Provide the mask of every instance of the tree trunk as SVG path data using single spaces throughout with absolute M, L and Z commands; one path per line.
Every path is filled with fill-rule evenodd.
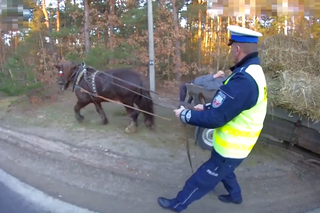
M 61 26 L 60 21 L 60 10 L 59 12 L 60 8 L 59 6 L 60 0 L 57 0 L 57 9 L 56 13 L 57 17 L 56 27 L 56 31 L 59 32 L 60 30 L 60 24 Z M 58 56 L 61 60 L 62 58 L 62 48 L 60 47 L 58 47 L 59 56 Z M 58 45 L 61 41 L 61 39 L 57 39 L 57 40 Z
M 258 19 L 257 18 L 259 17 L 255 16 L 253 18 L 253 22 L 254 26 L 253 27 L 255 31 L 257 31 Z
M 18 31 L 15 31 L 16 33 L 14 37 L 15 43 L 15 52 L 17 52 L 18 42 L 19 36 L 18 35 Z
M 90 35 L 89 28 L 90 30 L 89 26 L 90 22 L 89 17 L 89 9 L 90 11 L 89 4 L 89 0 L 84 0 L 85 19 L 85 27 L 84 31 L 85 37 L 85 51 L 87 54 L 90 50 L 90 42 L 89 35 Z
M 58 33 L 60 30 L 60 14 L 59 9 L 60 11 L 59 5 L 59 1 L 61 0 L 57 0 L 57 12 L 56 10 L 57 18 L 57 24 L 56 29 Z
M 110 7 L 109 24 L 110 31 L 109 42 L 109 50 L 112 51 L 113 51 L 114 47 L 114 32 L 113 34 L 114 26 L 114 19 L 115 11 L 114 13 L 115 0 L 110 0 Z M 113 54 L 111 54 L 110 63 L 113 64 Z
M 202 41 L 202 25 L 201 14 L 201 10 L 199 10 L 198 15 L 198 68 L 202 67 L 201 66 L 201 57 L 202 51 L 201 47 Z M 201 4 L 201 0 L 198 0 L 198 4 Z
M 42 10 L 45 17 L 45 23 L 48 29 L 49 29 L 49 21 L 48 12 L 47 12 L 45 0 L 42 0 Z
M 217 56 L 216 67 L 216 71 L 220 70 L 219 69 L 220 63 L 219 57 L 220 59 L 220 43 L 221 31 L 220 26 L 221 28 L 220 24 L 221 26 L 220 19 L 221 19 L 218 15 L 217 18 L 217 24 L 216 22 L 217 30 Z
M 48 35 L 50 42 L 50 47 L 52 55 L 55 57 L 55 60 L 57 64 L 58 60 L 57 56 L 55 52 L 54 46 L 52 38 L 50 34 L 51 32 L 51 28 L 50 26 L 48 13 L 46 7 L 45 0 L 42 0 L 42 11 L 45 17 L 45 23 L 47 27 L 47 31 L 49 35 Z
M 206 64 L 209 63 L 210 63 L 210 58 L 212 57 L 209 57 L 208 59 L 207 54 L 209 51 L 209 47 L 208 49 L 209 45 L 209 16 L 207 13 L 205 20 L 205 32 L 204 39 L 205 37 L 204 46 L 204 50 L 206 57 Z
M 231 31 L 227 30 L 227 40 L 231 39 L 230 38 L 230 32 Z M 230 18 L 228 15 L 227 21 L 228 27 L 230 24 Z
M 242 27 L 246 27 L 246 19 L 245 15 L 242 15 Z
M 296 17 L 292 16 L 292 22 L 291 31 L 291 35 L 294 36 L 295 34 L 295 18 Z
M 287 21 L 287 16 L 285 16 L 284 25 L 284 34 L 287 35 L 288 24 Z
M 180 45 L 179 28 L 178 13 L 177 9 L 176 0 L 172 0 L 173 12 L 174 27 L 175 35 L 175 54 L 176 58 L 175 69 L 175 77 L 176 81 L 180 82 L 181 72 L 180 74 L 181 58 Z

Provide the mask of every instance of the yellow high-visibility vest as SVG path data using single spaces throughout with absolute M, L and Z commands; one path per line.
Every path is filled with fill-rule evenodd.
M 256 82 L 258 86 L 258 98 L 256 104 L 251 108 L 247 110 L 242 111 L 239 115 L 234 118 L 222 127 L 215 129 L 213 139 L 213 146 L 216 151 L 222 156 L 227 158 L 231 158 L 242 159 L 247 157 L 251 151 L 253 147 L 257 141 L 261 131 L 263 127 L 264 120 L 266 116 L 267 110 L 267 88 L 265 76 L 261 66 L 255 64 L 247 67 L 245 71 L 253 77 Z M 232 75 L 223 83 L 227 84 Z

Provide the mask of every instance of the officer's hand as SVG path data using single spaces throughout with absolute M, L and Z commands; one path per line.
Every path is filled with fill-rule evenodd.
M 203 111 L 204 109 L 204 108 L 203 104 L 199 104 L 195 106 L 194 105 L 194 109 L 198 111 Z
M 175 109 L 174 112 L 177 118 L 180 118 L 180 115 L 183 109 L 184 111 L 185 107 L 184 106 L 180 106 L 180 108 L 179 109 Z

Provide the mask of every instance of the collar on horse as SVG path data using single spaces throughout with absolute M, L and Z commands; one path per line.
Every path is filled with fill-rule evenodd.
M 83 61 L 80 67 L 79 65 L 79 68 L 76 73 L 75 76 L 73 83 L 73 87 L 72 90 L 74 93 L 74 91 L 76 87 L 76 85 L 77 87 L 79 83 L 84 74 L 87 72 L 86 65 Z
M 87 75 L 86 77 L 87 71 L 87 67 L 85 63 L 86 62 L 82 62 L 79 68 L 75 74 L 75 77 L 73 83 L 73 87 L 72 91 L 74 92 L 75 88 L 76 89 L 82 88 L 77 84 L 79 84 L 82 78 L 84 78 L 87 82 Z M 97 93 L 95 81 L 96 74 L 100 71 L 97 70 L 90 76 L 91 80 L 92 89 L 92 93 L 88 94 L 91 96 L 95 96 L 96 98 L 98 94 Z

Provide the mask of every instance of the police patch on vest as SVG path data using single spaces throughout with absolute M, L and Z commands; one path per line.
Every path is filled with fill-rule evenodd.
M 226 98 L 226 95 L 220 91 L 219 91 L 217 95 L 215 97 L 212 102 L 212 106 L 213 108 L 217 108 L 221 106 Z

